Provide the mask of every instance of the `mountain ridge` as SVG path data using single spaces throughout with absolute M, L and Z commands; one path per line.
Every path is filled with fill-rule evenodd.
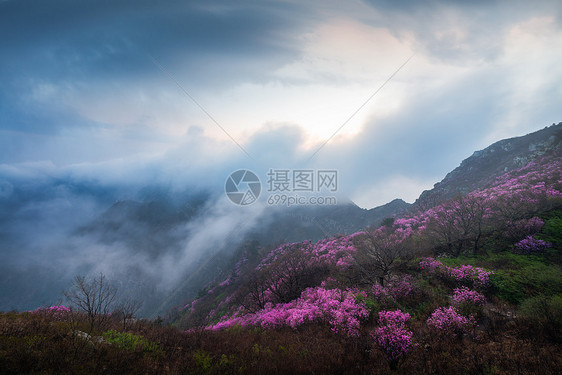
M 418 199 L 414 202 L 414 206 L 426 206 L 450 199 L 459 194 L 465 194 L 477 188 L 484 187 L 499 175 L 521 167 L 533 159 L 562 149 L 562 121 L 526 135 L 500 140 L 481 150 L 476 151 L 470 156 L 462 161 L 460 165 L 447 174 L 442 180 L 436 183 L 432 189 L 423 191 Z

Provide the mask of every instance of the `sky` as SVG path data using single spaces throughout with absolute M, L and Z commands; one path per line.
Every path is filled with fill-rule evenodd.
M 412 203 L 423 190 L 430 188 L 473 152 L 503 138 L 522 135 L 562 121 L 562 3 L 555 0 L 424 1 L 406 0 L 242 1 L 55 0 L 0 0 L 0 173 L 16 175 L 69 175 L 115 184 L 147 184 L 155 181 L 176 186 L 211 186 L 222 185 L 231 171 L 245 167 L 263 177 L 268 169 L 338 169 L 340 193 L 366 209 L 400 198 Z

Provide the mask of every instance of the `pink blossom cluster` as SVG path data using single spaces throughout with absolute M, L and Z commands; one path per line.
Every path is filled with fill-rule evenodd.
M 418 288 L 415 281 L 413 277 L 409 275 L 404 275 L 403 277 L 395 279 L 391 279 L 386 286 L 381 286 L 380 284 L 376 284 L 372 287 L 371 291 L 375 298 L 379 300 L 387 298 L 391 298 L 395 300 L 398 300 L 413 294 Z
M 476 323 L 474 317 L 471 315 L 466 317 L 459 313 L 455 307 L 451 306 L 447 307 L 440 307 L 433 312 L 427 320 L 427 325 L 432 328 L 447 334 L 451 334 L 454 336 L 471 331 Z
M 487 271 L 481 268 L 470 265 L 461 265 L 457 267 L 447 267 L 448 275 L 451 279 L 455 280 L 460 283 L 472 284 L 478 287 L 486 287 L 489 282 L 489 278 L 492 273 L 491 271 Z
M 453 294 L 452 300 L 455 305 L 467 304 L 472 304 L 478 306 L 483 306 L 486 302 L 485 296 L 481 294 L 464 286 L 463 287 L 454 289 Z
M 385 352 L 389 360 L 396 360 L 408 352 L 412 346 L 412 339 L 413 333 L 409 330 L 406 329 L 406 322 L 410 319 L 410 315 L 399 310 L 393 311 L 383 311 L 379 312 L 378 326 L 371 334 L 371 336 L 375 341 Z
M 361 321 L 367 318 L 369 313 L 364 304 L 357 301 L 356 296 L 353 292 L 336 289 L 326 289 L 318 287 L 305 289 L 299 298 L 293 301 L 274 305 L 270 303 L 266 304 L 265 308 L 255 313 L 245 314 L 242 308 L 231 317 L 225 317 L 218 323 L 207 328 L 213 330 L 219 330 L 236 325 L 245 326 L 260 326 L 264 328 L 277 328 L 285 326 L 295 328 L 308 322 L 324 321 L 330 324 L 334 332 L 341 333 L 351 336 L 358 336 Z
M 426 271 L 430 274 L 434 274 L 438 272 L 441 269 L 445 267 L 442 262 L 431 257 L 427 257 L 422 259 L 419 263 L 420 267 L 423 271 Z
M 491 183 L 491 187 L 487 189 L 490 196 L 501 199 L 505 202 L 506 198 L 519 205 L 541 205 L 548 204 L 548 199 L 560 199 L 562 196 L 562 182 L 560 166 L 562 162 L 562 157 L 558 156 L 546 157 L 536 161 L 531 162 L 521 168 L 514 170 L 499 177 Z
M 196 299 L 189 303 L 184 306 L 184 309 L 190 309 L 190 312 L 193 312 L 196 305 L 200 302 L 201 298 L 197 299 Z
M 469 265 L 461 265 L 457 267 L 450 267 L 445 265 L 440 261 L 430 257 L 421 260 L 419 264 L 422 269 L 430 274 L 434 274 L 441 277 L 463 284 L 471 284 L 479 288 L 485 288 L 489 285 L 490 277 L 493 273 L 492 271 L 488 271 L 482 268 Z
M 68 317 L 71 312 L 70 308 L 67 307 L 62 305 L 55 305 L 57 306 L 53 306 L 41 308 L 31 311 L 31 313 L 38 314 L 45 314 L 55 319 L 56 320 L 60 320 L 65 318 Z
M 371 291 L 374 297 L 378 300 L 383 300 L 387 298 L 390 298 L 390 294 L 387 288 L 379 284 L 374 284 L 371 290 Z
M 242 268 L 248 261 L 247 255 L 245 253 L 244 256 L 237 262 L 235 266 L 234 273 L 235 275 L 239 275 Z
M 546 196 L 552 198 L 562 198 L 562 191 L 552 188 L 547 188 L 545 194 L 546 192 Z
M 319 263 L 336 265 L 342 267 L 347 267 L 353 264 L 353 259 L 352 255 L 356 250 L 352 240 L 363 232 L 359 232 L 349 236 L 340 236 L 333 238 L 321 240 L 314 244 L 309 242 L 285 244 L 271 251 L 257 267 L 257 271 L 275 262 L 277 259 L 296 247 L 305 254 L 310 255 L 307 266 L 312 266 Z
M 409 313 L 404 313 L 400 310 L 393 311 L 383 311 L 379 312 L 378 317 L 379 317 L 378 322 L 380 326 L 397 326 L 404 327 L 406 323 L 411 317 Z
M 544 251 L 548 248 L 552 246 L 551 244 L 545 241 L 538 239 L 536 239 L 531 236 L 527 236 L 526 238 L 520 241 L 514 245 L 516 252 L 524 254 L 530 254 L 539 253 Z

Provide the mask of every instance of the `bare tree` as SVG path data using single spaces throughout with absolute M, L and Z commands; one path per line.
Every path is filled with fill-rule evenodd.
M 371 283 L 377 281 L 383 286 L 388 277 L 396 269 L 400 259 L 404 259 L 410 255 L 411 250 L 409 245 L 410 237 L 394 231 L 393 228 L 383 228 L 372 231 L 369 231 L 362 235 L 355 237 L 354 244 L 358 251 L 355 255 L 355 265 L 362 275 L 366 282 Z
M 434 211 L 435 215 L 430 226 L 430 231 L 439 245 L 447 247 L 448 253 L 452 254 L 456 256 L 462 253 L 467 247 L 471 248 L 474 255 L 478 253 L 480 246 L 480 242 L 487 225 L 487 216 L 490 209 L 489 204 L 486 198 L 477 194 L 471 194 L 464 196 L 458 196 L 454 199 L 435 208 Z
M 86 314 L 90 327 L 90 332 L 96 328 L 100 328 L 104 326 L 110 318 L 110 314 L 117 292 L 116 288 L 108 284 L 102 272 L 98 277 L 88 280 L 83 276 L 75 276 L 70 289 L 62 293 L 72 305 Z
M 125 330 L 129 325 L 135 321 L 135 317 L 142 304 L 139 300 L 128 297 L 123 297 L 119 302 L 112 313 L 112 317 L 119 319 L 122 323 Z
M 267 302 L 271 302 L 268 296 L 268 292 L 270 285 L 270 281 L 264 272 L 262 271 L 250 279 L 240 290 L 240 305 L 250 312 L 256 312 L 264 308 Z

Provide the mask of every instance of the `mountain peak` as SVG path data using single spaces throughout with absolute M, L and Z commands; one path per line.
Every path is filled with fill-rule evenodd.
M 435 184 L 433 189 L 422 192 L 415 204 L 423 206 L 435 204 L 454 197 L 459 194 L 464 194 L 487 185 L 497 177 L 502 174 L 524 166 L 529 162 L 539 157 L 558 152 L 562 149 L 562 122 L 532 133 L 522 136 L 501 140 L 481 150 L 475 151 L 472 155 L 461 162 L 460 166 L 448 173 L 442 181 Z

